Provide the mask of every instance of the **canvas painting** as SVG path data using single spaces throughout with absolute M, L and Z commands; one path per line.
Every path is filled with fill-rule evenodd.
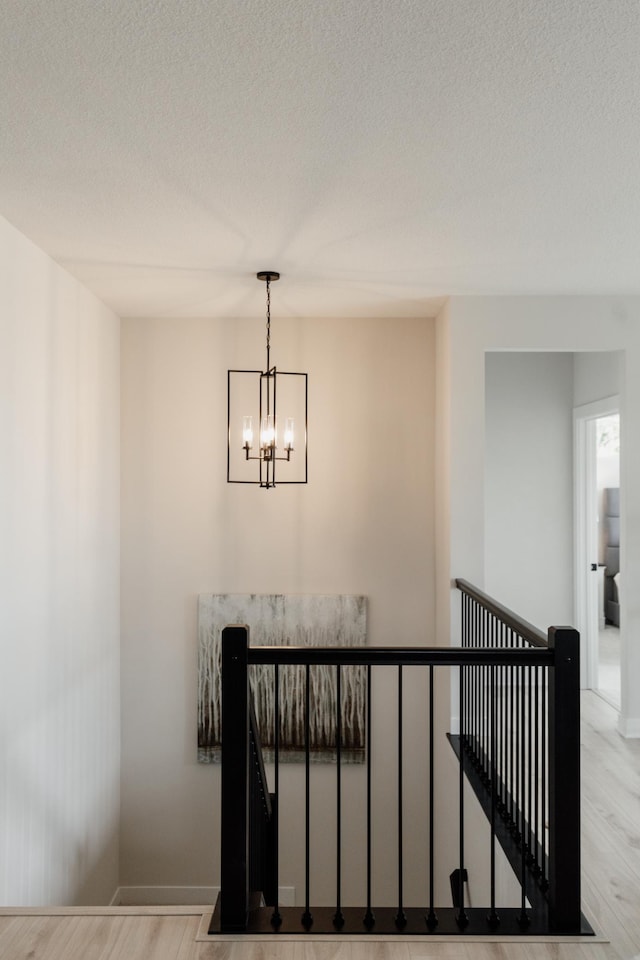
M 366 597 L 342 595 L 267 595 L 201 594 L 198 607 L 199 659 L 198 718 L 198 760 L 205 763 L 220 762 L 221 732 L 221 636 L 223 628 L 229 624 L 245 623 L 250 626 L 250 645 L 331 646 L 364 646 L 366 641 Z M 336 758 L 337 696 L 337 676 L 335 666 L 314 665 L 310 669 L 310 752 L 313 762 L 334 762 Z M 305 667 L 288 665 L 280 668 L 279 724 L 280 728 L 279 755 L 281 761 L 297 762 L 305 759 Z M 358 666 L 341 668 L 341 757 L 344 762 L 363 762 L 365 746 L 366 668 Z M 274 670 L 273 665 L 251 666 L 251 687 L 266 760 L 272 759 L 275 735 Z

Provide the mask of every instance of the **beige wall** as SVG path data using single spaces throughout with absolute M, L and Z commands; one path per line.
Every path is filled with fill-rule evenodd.
M 0 903 L 4 905 L 108 903 L 118 882 L 119 774 L 119 319 L 4 220 L 0 220 L 0 565 L 2 584 L 0 627 Z
M 257 321 L 124 320 L 122 343 L 122 655 L 123 759 L 121 884 L 218 884 L 219 768 L 196 764 L 196 600 L 199 592 L 359 593 L 368 596 L 370 644 L 434 643 L 434 324 L 423 320 L 273 321 L 272 356 L 279 368 L 309 372 L 309 485 L 267 491 L 226 484 L 226 368 L 263 365 L 263 324 Z M 281 883 L 301 886 L 300 856 L 283 861 Z M 320 790 L 332 797 L 334 771 L 326 767 L 312 772 Z M 346 771 L 345 795 L 362 796 L 362 771 Z M 316 863 L 328 858 L 326 836 L 319 830 L 314 840 Z M 333 884 L 323 872 L 313 897 L 324 898 Z M 408 852 L 409 873 L 423 869 L 413 848 Z M 362 817 L 355 808 L 352 820 L 353 837 L 362 833 Z M 318 815 L 329 831 L 333 815 L 329 803 Z M 388 769 L 379 772 L 384 797 L 391 788 Z M 390 814 L 385 798 L 378 809 L 382 824 Z M 296 831 L 300 820 L 292 811 L 286 822 Z M 345 876 L 345 896 L 358 883 Z M 409 779 L 422 775 L 418 767 L 408 772 Z M 381 885 L 394 882 L 382 873 Z

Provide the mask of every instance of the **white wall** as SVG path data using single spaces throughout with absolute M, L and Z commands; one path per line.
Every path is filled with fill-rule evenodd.
M 574 406 L 580 406 L 620 395 L 621 371 L 624 360 L 624 354 L 618 351 L 579 353 L 574 356 Z M 603 490 L 607 487 L 617 487 L 620 483 L 620 462 L 619 453 L 609 454 L 597 450 L 597 468 L 596 475 L 598 506 L 598 518 L 602 517 L 604 499 Z M 599 548 L 598 562 L 604 563 L 605 535 L 604 526 L 599 524 L 598 540 Z
M 118 882 L 119 755 L 119 319 L 5 221 L 0 219 L 0 559 L 2 590 L 0 613 L 0 903 L 14 905 L 107 903 Z
M 445 328 L 438 336 L 449 341 L 448 366 L 443 375 L 449 384 L 450 426 L 449 468 L 451 477 L 450 497 L 439 500 L 436 509 L 446 511 L 450 556 L 449 577 L 463 576 L 482 587 L 485 581 L 484 482 L 484 369 L 486 352 L 505 350 L 590 352 L 612 350 L 624 351 L 620 387 L 623 434 L 621 462 L 621 563 L 631 583 L 640 578 L 640 315 L 640 297 L 453 297 L 439 324 Z M 622 644 L 623 672 L 621 731 L 627 735 L 640 735 L 640 594 L 634 594 L 625 603 Z M 438 607 L 449 599 L 454 633 L 459 627 L 459 599 L 449 586 L 438 596 Z
M 545 632 L 549 626 L 571 623 L 573 614 L 573 356 L 568 353 L 503 353 L 486 353 L 485 390 L 485 590 Z
M 369 597 L 369 643 L 374 644 L 428 644 L 434 641 L 434 325 L 428 321 L 339 320 L 279 321 L 275 303 L 271 355 L 279 368 L 309 372 L 309 485 L 269 490 L 226 484 L 226 368 L 263 366 L 263 325 L 260 321 L 128 320 L 122 324 L 122 649 L 123 759 L 121 884 L 207 885 L 219 882 L 219 768 L 196 763 L 197 594 L 203 592 L 362 593 Z M 345 782 L 345 806 L 354 808 L 351 828 L 353 839 L 362 835 L 362 770 L 348 770 Z M 314 863 L 328 863 L 333 807 L 327 800 L 318 811 L 326 830 L 314 839 Z M 283 863 L 281 883 L 302 886 L 299 853 Z M 312 772 L 322 795 L 333 796 L 335 770 L 324 766 Z M 407 851 L 408 877 L 423 871 L 418 842 Z M 313 893 L 315 903 L 331 894 L 324 871 Z M 378 736 L 393 737 L 393 727 L 382 714 Z M 300 816 L 282 812 L 291 832 L 300 828 Z M 377 772 L 383 791 L 391 790 L 389 769 Z M 424 771 L 419 765 L 407 771 L 408 781 L 418 780 Z M 358 881 L 345 875 L 345 898 Z M 388 815 L 386 798 L 380 805 L 381 824 Z M 396 883 L 381 870 L 381 884 Z
M 620 394 L 621 372 L 624 361 L 624 353 L 617 351 L 604 351 L 581 352 L 574 355 L 574 369 L 573 373 L 574 389 L 573 406 L 579 406 Z

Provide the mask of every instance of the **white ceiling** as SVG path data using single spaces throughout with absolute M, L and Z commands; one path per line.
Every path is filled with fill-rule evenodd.
M 258 269 L 278 269 L 284 277 L 274 290 L 274 313 L 303 316 L 431 316 L 447 294 L 640 293 L 640 3 L 625 0 L 0 0 L 0 212 L 122 316 L 251 316 L 264 310 L 264 287 L 252 277 Z

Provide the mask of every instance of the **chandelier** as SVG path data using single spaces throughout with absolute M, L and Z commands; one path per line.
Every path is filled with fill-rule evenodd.
M 283 372 L 271 365 L 271 283 L 280 279 L 280 274 L 274 271 L 260 271 L 256 278 L 266 283 L 266 365 L 264 370 L 228 370 L 227 471 L 227 482 L 255 484 L 268 490 L 278 484 L 307 484 L 307 417 L 308 377 L 306 373 Z M 281 418 L 277 410 L 283 410 L 285 415 Z

